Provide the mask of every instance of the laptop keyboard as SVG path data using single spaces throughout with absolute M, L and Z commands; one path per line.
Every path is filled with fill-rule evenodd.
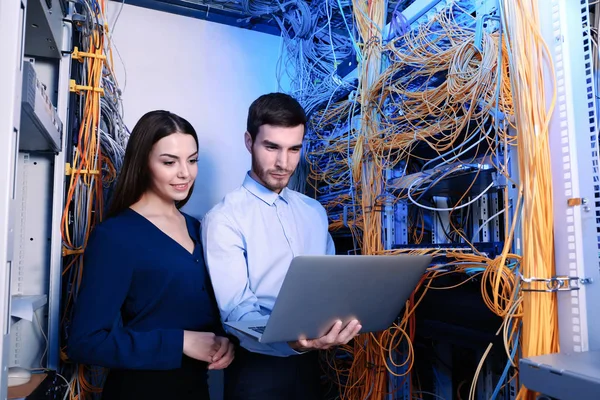
M 258 326 L 254 327 L 249 327 L 249 329 L 250 329 L 261 334 L 263 334 L 265 329 L 265 326 Z

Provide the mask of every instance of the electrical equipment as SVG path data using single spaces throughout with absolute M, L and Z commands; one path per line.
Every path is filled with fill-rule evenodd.
M 62 44 L 63 18 L 64 15 L 60 0 L 29 0 L 27 4 L 27 13 L 26 17 L 27 29 L 27 33 L 25 41 L 25 54 L 41 57 L 56 58 L 60 58 L 60 44 Z
M 347 97 L 338 98 L 349 83 L 334 75 L 344 71 L 322 69 L 328 76 L 315 76 L 321 69 L 304 66 L 306 73 L 297 78 L 305 107 L 313 111 L 305 148 L 316 198 L 325 206 L 339 253 L 385 254 L 424 253 L 433 255 L 435 261 L 396 324 L 354 356 L 348 380 L 340 383 L 340 392 L 352 399 L 383 392 L 386 379 L 391 399 L 412 397 L 415 392 L 449 399 L 456 391 L 466 398 L 469 388 L 480 399 L 511 395 L 514 372 L 503 348 L 505 342 L 511 353 L 517 346 L 517 335 L 503 336 L 495 334 L 505 317 L 510 320 L 517 279 L 513 279 L 519 267 L 519 257 L 509 250 L 512 246 L 512 216 L 519 211 L 510 186 L 519 179 L 513 176 L 517 150 L 516 134 L 509 124 L 514 113 L 508 71 L 508 51 L 500 51 L 504 37 L 496 30 L 484 30 L 483 21 L 499 17 L 484 2 L 419 0 L 414 2 L 381 33 L 373 29 L 384 10 L 357 10 L 355 2 L 353 28 L 365 44 L 359 55 L 361 82 Z M 418 346 L 435 337 L 435 344 L 428 346 L 433 353 L 466 354 L 470 356 L 447 357 L 432 369 L 431 357 Z M 394 356 L 398 365 L 412 365 L 404 371 L 393 371 L 389 368 Z M 373 360 L 375 370 L 365 369 L 361 357 Z M 467 318 L 451 318 L 452 311 L 466 311 Z M 403 335 L 406 340 L 385 341 L 390 337 Z M 348 369 L 345 357 L 334 361 Z M 390 355 L 384 362 L 377 354 L 381 351 Z M 359 388 L 358 382 L 379 382 Z M 336 49 L 334 63 L 344 55 Z M 491 342 L 498 342 L 492 351 L 485 349 Z M 402 387 L 407 380 L 417 390 Z M 423 15 L 423 21 L 410 26 Z M 385 43 L 381 50 L 374 43 Z M 460 385 L 461 380 L 474 385 Z M 322 84 L 332 79 L 333 85 Z
M 600 351 L 589 351 L 577 353 L 548 354 L 521 360 L 520 365 L 521 377 L 526 386 L 530 389 L 561 400 L 572 400 L 596 398 L 600 392 Z
M 24 62 L 23 67 L 22 98 L 21 129 L 21 138 L 19 146 L 19 150 L 24 151 L 46 151 L 59 152 L 62 147 L 62 123 L 46 92 L 45 86 L 38 79 L 32 62 Z
M 598 47 L 599 5 L 595 2 L 584 0 L 574 2 L 567 0 L 552 0 L 540 7 L 540 17 L 550 29 L 542 31 L 554 63 L 557 80 L 545 82 L 547 89 L 555 89 L 557 94 L 555 109 L 549 122 L 552 171 L 554 234 L 556 276 L 553 280 L 539 275 L 527 276 L 532 280 L 536 277 L 543 287 L 535 289 L 545 296 L 557 296 L 559 351 L 524 354 L 520 360 L 521 382 L 524 386 L 545 396 L 567 400 L 597 398 L 600 391 L 600 320 L 597 305 L 600 301 L 600 272 L 598 266 L 600 262 L 600 200 L 598 145 Z M 573 283 L 562 287 L 554 285 L 563 277 Z M 539 334 L 532 337 L 534 343 L 547 340 Z

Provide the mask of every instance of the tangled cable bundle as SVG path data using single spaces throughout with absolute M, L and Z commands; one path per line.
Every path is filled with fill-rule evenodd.
M 129 133 L 122 118 L 123 112 L 121 93 L 114 71 L 111 37 L 107 20 L 107 0 L 81 0 L 79 5 L 86 18 L 78 29 L 82 46 L 77 75 L 81 80 L 78 85 L 92 89 L 79 91 L 76 105 L 79 125 L 77 135 L 74 139 L 73 159 L 67 181 L 67 195 L 61 223 L 61 231 L 63 243 L 63 293 L 61 326 L 63 330 L 63 337 L 67 338 L 74 303 L 83 274 L 83 254 L 91 231 L 103 218 L 103 212 L 109 195 L 122 164 Z M 94 393 L 99 393 L 104 375 L 102 369 L 82 365 L 72 366 L 63 347 L 60 354 L 65 370 L 71 370 L 70 377 L 68 397 L 72 399 L 85 398 Z
M 397 254 L 403 252 L 433 254 L 444 263 L 432 266 L 407 304 L 404 314 L 390 330 L 379 335 L 363 335 L 354 343 L 324 357 L 335 373 L 334 380 L 343 399 L 380 398 L 389 393 L 391 376 L 404 375 L 403 389 L 420 399 L 423 391 L 411 387 L 419 381 L 408 376 L 414 360 L 415 309 L 427 292 L 455 287 L 435 287 L 435 280 L 449 274 L 459 274 L 465 278 L 459 286 L 475 279 L 480 281 L 482 298 L 487 307 L 503 321 L 497 332 L 503 339 L 508 362 L 494 395 L 518 376 L 514 369 L 521 347 L 526 356 L 557 351 L 556 297 L 546 293 L 522 293 L 519 276 L 551 277 L 553 273 L 552 199 L 547 129 L 552 107 L 547 110 L 541 70 L 549 55 L 540 36 L 535 2 L 503 2 L 496 19 L 503 29 L 477 31 L 477 22 L 461 2 L 454 2 L 414 30 L 384 42 L 382 2 L 354 2 L 353 10 L 361 63 L 356 87 L 346 99 L 328 103 L 313 114 L 306 149 L 309 182 L 329 213 L 331 231 L 351 234 L 356 250 L 364 254 Z M 384 208 L 400 204 L 412 207 L 408 217 L 408 241 L 422 247 L 418 249 L 385 249 L 382 234 L 382 217 Z M 473 173 L 473 181 L 463 195 L 448 198 L 445 206 L 428 202 L 428 193 L 447 178 L 464 170 Z M 441 251 L 435 246 L 427 247 L 425 227 L 432 213 L 448 212 L 448 231 L 443 232 L 450 243 L 468 244 L 468 251 L 453 250 Z M 502 252 L 493 258 L 478 250 L 475 240 L 488 223 L 501 218 L 505 227 Z M 483 196 L 493 194 L 502 200 L 501 207 L 474 232 L 467 232 L 466 223 L 471 207 L 476 207 Z M 505 184 L 491 183 L 477 195 L 470 190 L 487 167 L 503 178 Z M 469 399 L 475 398 L 477 381 L 492 347 L 491 343 L 480 360 L 470 388 Z M 518 218 L 522 215 L 523 255 L 517 254 L 512 249 Z M 520 182 L 512 180 L 510 166 L 513 157 L 518 159 Z M 517 197 L 510 198 L 508 185 L 517 185 Z M 519 397 L 529 396 L 522 389 Z

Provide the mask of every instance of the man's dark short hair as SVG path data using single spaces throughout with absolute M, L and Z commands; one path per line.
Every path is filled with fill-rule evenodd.
M 253 102 L 249 108 L 247 123 L 247 130 L 254 142 L 259 130 L 262 125 L 270 125 L 278 127 L 295 127 L 301 125 L 306 126 L 307 118 L 304 110 L 297 100 L 287 94 L 281 93 L 269 93 L 261 96 Z

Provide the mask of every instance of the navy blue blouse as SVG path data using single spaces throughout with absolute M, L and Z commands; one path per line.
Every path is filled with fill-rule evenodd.
M 82 280 L 69 333 L 67 351 L 69 358 L 76 362 L 113 368 L 166 370 L 181 367 L 184 330 L 222 332 L 218 311 L 206 269 L 199 235 L 200 225 L 198 220 L 184 214 L 189 234 L 196 244 L 192 254 L 144 217 L 130 208 L 115 217 L 107 220 L 95 228 L 90 237 L 84 256 L 84 264 Z

